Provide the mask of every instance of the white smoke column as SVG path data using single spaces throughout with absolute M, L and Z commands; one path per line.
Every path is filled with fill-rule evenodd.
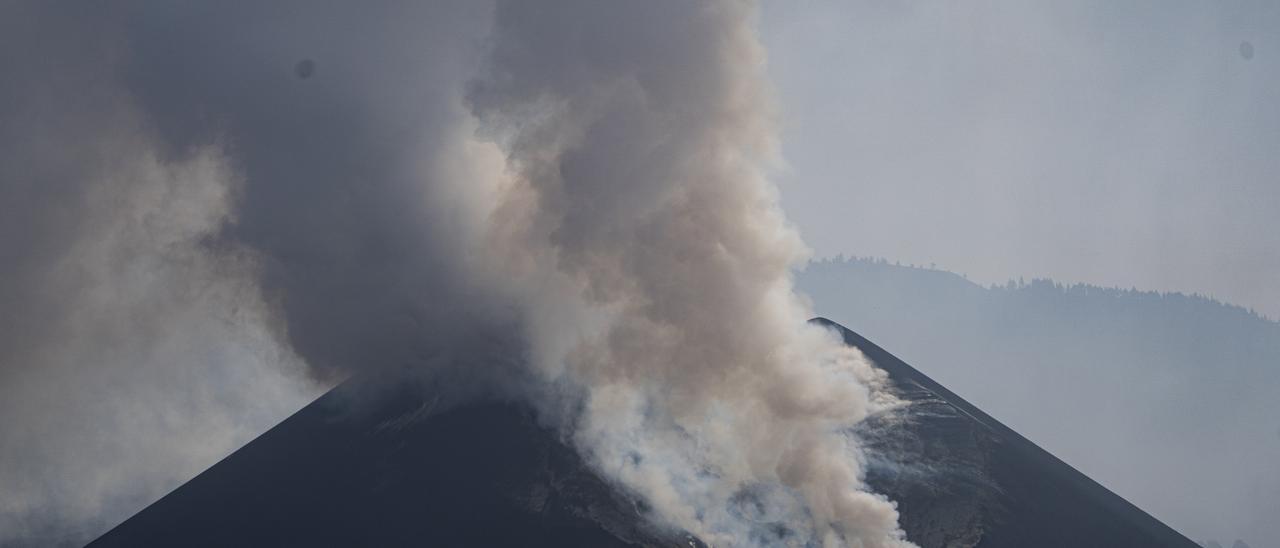
M 602 470 L 642 494 L 662 521 L 686 529 L 715 544 L 813 544 L 875 547 L 905 545 L 893 503 L 864 489 L 858 457 L 846 430 L 889 401 L 875 389 L 883 376 L 821 329 L 805 326 L 810 311 L 792 291 L 789 269 L 805 254 L 805 247 L 783 218 L 763 168 L 776 153 L 763 76 L 763 55 L 754 35 L 752 4 L 736 1 L 581 2 L 498 2 L 487 76 L 473 84 L 470 98 L 484 129 L 507 153 L 508 174 L 492 217 L 490 266 L 518 279 L 514 292 L 527 304 L 531 344 L 546 376 L 583 389 L 587 401 L 576 425 L 575 438 Z

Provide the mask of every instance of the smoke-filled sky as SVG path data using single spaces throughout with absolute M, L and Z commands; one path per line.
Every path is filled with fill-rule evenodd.
M 789 165 L 780 178 L 786 211 L 818 255 L 877 256 L 961 272 L 982 283 L 1047 276 L 1064 281 L 1207 294 L 1280 318 L 1280 23 L 1280 4 L 1268 0 L 1088 2 L 1015 1 L 939 2 L 828 1 L 763 3 L 762 32 L 781 106 L 783 148 Z
M 528 399 L 614 481 L 651 503 L 653 521 L 723 543 L 770 544 L 780 532 L 727 510 L 742 492 L 759 493 L 792 538 L 832 545 L 903 546 L 894 504 L 862 486 L 857 444 L 844 433 L 869 414 L 893 408 L 880 375 L 858 354 L 804 321 L 813 313 L 791 287 L 790 271 L 804 263 L 807 239 L 821 253 L 849 252 L 941 264 L 994 280 L 1024 274 L 1207 292 L 1266 311 L 1276 299 L 1276 170 L 1275 65 L 1274 10 L 1200 6 L 1128 11 L 1094 6 L 767 3 L 762 11 L 746 0 L 562 1 L 166 2 L 139 0 L 109 4 L 3 3 L 0 11 L 0 542 L 75 543 L 98 534 L 349 374 L 443 374 Z
M 351 375 L 445 379 L 451 393 L 495 393 L 526 400 L 617 485 L 645 501 L 654 524 L 687 531 L 715 544 L 764 545 L 789 541 L 885 548 L 906 546 L 893 503 L 863 486 L 860 453 L 851 431 L 866 415 L 892 409 L 883 374 L 826 330 L 806 323 L 813 313 L 790 281 L 808 251 L 781 211 L 768 171 L 779 155 L 755 4 L 741 0 L 624 2 L 569 0 L 535 4 L 515 0 L 320 4 L 312 2 L 138 2 L 83 7 L 37 2 L 4 5 L 0 166 L 5 274 L 0 312 L 0 542 L 47 544 L 89 539 L 268 426 L 322 388 Z M 748 517 L 730 507 L 742 497 L 766 498 L 767 515 Z

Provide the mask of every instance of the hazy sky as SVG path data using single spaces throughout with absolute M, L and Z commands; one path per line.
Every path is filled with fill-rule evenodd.
M 865 1 L 765 2 L 760 24 L 779 98 L 786 167 L 779 177 L 787 213 L 819 256 L 843 253 L 944 267 L 988 284 L 1022 276 L 1207 294 L 1280 317 L 1280 3 L 1263 1 L 1098 2 L 913 2 Z

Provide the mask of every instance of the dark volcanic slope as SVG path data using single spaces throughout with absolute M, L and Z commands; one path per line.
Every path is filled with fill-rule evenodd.
M 647 527 L 635 503 L 594 474 L 554 433 L 539 425 L 528 410 L 514 405 L 487 403 L 434 412 L 432 404 L 410 394 L 387 398 L 357 413 L 344 403 L 355 386 L 346 385 L 325 396 L 95 541 L 94 547 L 127 546 L 690 546 L 696 540 Z M 898 503 L 909 539 L 925 547 L 1188 547 L 1197 546 L 855 333 L 820 318 L 890 374 L 901 396 L 911 402 L 900 411 L 871 419 L 858 432 L 868 446 L 868 482 Z
M 644 524 L 633 503 L 607 486 L 555 434 L 539 425 L 527 409 L 505 404 L 466 406 L 432 415 L 432 404 L 410 397 L 387 398 L 375 409 L 349 413 L 346 393 L 360 388 L 347 384 L 327 394 L 271 430 L 93 542 L 93 547 L 194 546 L 665 546 L 691 546 L 685 537 L 653 530 Z
M 900 396 L 910 402 L 900 413 L 872 419 L 859 429 L 868 447 L 868 480 L 872 487 L 900 503 L 901 523 L 910 540 L 927 547 L 977 546 L 982 548 L 1061 547 L 1176 547 L 1197 548 L 1198 545 L 1113 493 L 863 337 L 823 317 L 814 321 L 838 330 L 846 343 L 858 348 L 878 366 L 888 372 Z

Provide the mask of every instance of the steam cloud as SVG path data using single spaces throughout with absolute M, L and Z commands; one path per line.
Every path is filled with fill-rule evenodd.
M 644 498 L 657 522 L 691 531 L 714 544 L 905 545 L 892 502 L 864 490 L 850 426 L 895 402 L 881 390 L 882 374 L 823 330 L 805 325 L 810 311 L 792 292 L 789 271 L 806 249 L 783 217 L 764 171 L 775 154 L 761 50 L 754 37 L 752 4 L 737 1 L 416 3 L 392 1 L 346 7 L 300 2 L 118 5 L 95 15 L 43 3 L 5 5 L 1 67 L 11 77 L 0 90 L 4 155 L 0 163 L 5 281 L 0 287 L 0 452 L 7 464 L 0 472 L 0 528 L 22 538 L 81 538 L 124 516 L 109 502 L 152 498 L 316 391 L 293 374 L 302 367 L 322 386 L 353 373 L 440 372 L 512 386 L 556 420 L 601 471 Z M 174 456 L 124 470 L 110 468 L 139 447 Z

